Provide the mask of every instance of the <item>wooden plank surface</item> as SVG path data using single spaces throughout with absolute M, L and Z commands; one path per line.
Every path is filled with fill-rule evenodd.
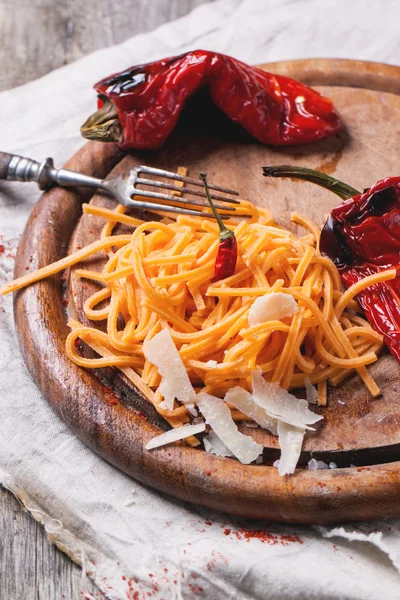
M 132 36 L 149 31 L 166 22 L 181 17 L 197 6 L 204 4 L 204 0 L 32 0 L 0 0 L 0 59 L 2 67 L 0 71 L 0 91 L 17 86 L 44 75 L 50 71 L 73 61 L 95 50 L 119 43 Z
M 181 17 L 197 6 L 204 4 L 205 0 L 115 0 L 28 0 L 0 0 L 0 90 L 12 88 L 44 75 L 54 69 L 71 62 L 97 49 L 119 43 L 136 34 L 151 30 L 165 22 Z M 102 598 L 100 592 L 88 578 L 83 578 L 80 568 L 48 542 L 42 527 L 23 511 L 10 493 L 0 488 L 0 598 L 6 600 L 74 600 L 78 598 Z

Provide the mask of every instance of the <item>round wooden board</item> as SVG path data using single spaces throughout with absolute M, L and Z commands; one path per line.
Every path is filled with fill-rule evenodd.
M 122 400 L 115 404 L 96 375 L 72 365 L 65 355 L 64 344 L 67 333 L 62 277 L 56 276 L 15 294 L 15 318 L 21 345 L 28 367 L 44 394 L 63 419 L 83 441 L 109 461 L 142 482 L 179 498 L 215 509 L 248 517 L 300 523 L 325 523 L 399 516 L 400 462 L 385 462 L 400 459 L 400 402 L 396 386 L 400 379 L 400 365 L 386 353 L 371 370 L 383 391 L 382 398 L 372 400 L 355 376 L 329 395 L 329 408 L 323 409 L 324 421 L 315 434 L 306 438 L 302 460 L 307 461 L 312 456 L 345 465 L 355 464 L 363 466 L 315 472 L 299 468 L 293 476 L 281 478 L 272 466 L 245 466 L 231 459 L 220 458 L 180 444 L 147 452 L 144 447 L 163 425 L 158 416 L 118 373 L 109 370 L 100 374 L 111 382 Z M 397 123 L 400 106 L 400 68 L 374 63 L 321 59 L 305 61 L 291 61 L 266 65 L 266 69 L 291 76 L 314 86 L 333 99 L 346 125 L 346 132 L 338 137 L 305 147 L 281 149 L 266 147 L 244 137 L 224 121 L 199 114 L 195 120 L 183 119 L 163 149 L 157 152 L 122 154 L 114 144 L 88 143 L 68 162 L 67 167 L 98 177 L 112 176 L 140 163 L 174 169 L 179 165 L 186 165 L 192 174 L 207 169 L 210 180 L 238 189 L 242 196 L 272 208 L 278 220 L 287 227 L 292 210 L 306 214 L 320 224 L 337 201 L 334 195 L 308 184 L 285 180 L 267 180 L 261 176 L 261 166 L 268 164 L 299 164 L 332 173 L 357 188 L 363 189 L 382 177 L 398 173 L 400 128 Z M 54 188 L 42 196 L 31 215 L 18 250 L 15 275 L 19 276 L 64 256 L 68 249 L 88 243 L 97 236 L 102 223 L 98 218 L 81 217 L 80 203 L 90 199 L 90 192 Z M 278 452 L 276 439 L 262 431 L 245 429 L 265 445 L 265 459 L 274 459 Z M 72 274 L 70 290 L 79 318 L 87 289 Z M 92 203 L 113 206 L 113 201 L 94 195 Z M 144 412 L 145 420 L 132 408 Z

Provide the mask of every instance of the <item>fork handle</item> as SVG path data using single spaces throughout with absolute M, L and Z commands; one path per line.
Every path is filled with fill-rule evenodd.
M 40 163 L 31 159 L 10 153 L 0 152 L 0 179 L 12 181 L 32 182 L 36 182 L 42 191 L 54 183 L 64 187 L 70 187 L 85 186 L 95 188 L 102 187 L 102 180 L 65 169 L 55 169 L 52 157 L 48 158 Z
M 6 179 L 7 177 L 8 169 L 10 162 L 13 157 L 13 155 L 8 153 L 2 152 L 0 152 L 0 179 Z

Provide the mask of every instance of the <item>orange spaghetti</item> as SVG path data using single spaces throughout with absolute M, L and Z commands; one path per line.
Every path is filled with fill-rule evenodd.
M 168 328 L 194 387 L 220 397 L 236 385 L 251 391 L 251 371 L 259 368 L 268 382 L 277 382 L 285 389 L 304 387 L 308 381 L 318 386 L 319 405 L 326 404 L 327 384 L 334 386 L 356 371 L 372 395 L 381 393 L 366 367 L 376 361 L 384 340 L 362 316 L 354 297 L 360 290 L 379 282 L 395 277 L 395 270 L 388 270 L 366 278 L 342 293 L 339 275 L 333 263 L 319 253 L 319 229 L 306 218 L 293 214 L 292 220 L 306 228 L 306 234 L 299 237 L 274 222 L 270 211 L 242 201 L 236 213 L 248 219 L 230 218 L 226 223 L 234 231 L 238 244 L 238 259 L 235 273 L 224 280 L 212 283 L 215 259 L 218 248 L 218 225 L 208 218 L 180 216 L 147 222 L 126 215 L 120 205 L 113 211 L 85 204 L 83 212 L 104 218 L 106 223 L 100 240 L 53 264 L 26 275 L 3 287 L 2 294 L 14 291 L 78 263 L 100 251 L 108 253 L 101 272 L 83 268 L 75 271 L 76 275 L 98 282 L 99 290 L 85 301 L 84 312 L 93 324 L 89 327 L 70 319 L 71 332 L 66 343 L 67 356 L 76 364 L 86 368 L 113 366 L 123 371 L 174 428 L 190 420 L 187 407 L 176 402 L 172 411 L 163 407 L 159 388 L 160 378 L 157 368 L 146 359 L 143 348 L 162 328 Z M 249 311 L 256 298 L 277 292 L 292 295 L 299 309 L 292 317 L 272 320 L 249 326 Z M 81 357 L 74 342 L 79 338 L 94 350 L 99 358 Z M 112 235 L 117 222 L 133 227 L 130 235 Z M 106 332 L 100 331 L 94 326 L 96 321 L 106 321 Z M 235 420 L 248 419 L 236 409 L 231 412 Z

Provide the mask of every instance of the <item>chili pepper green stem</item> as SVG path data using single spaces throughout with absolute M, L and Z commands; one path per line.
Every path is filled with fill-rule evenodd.
M 359 194 L 359 191 L 345 183 L 324 173 L 310 169 L 302 167 L 286 165 L 282 165 L 278 166 L 270 166 L 262 167 L 264 176 L 271 177 L 286 177 L 295 178 L 314 183 L 333 192 L 343 200 L 348 199 Z
M 234 232 L 227 228 L 223 222 L 212 200 L 207 181 L 206 177 L 207 177 L 205 173 L 201 172 L 199 177 L 203 182 L 207 199 L 211 207 L 213 213 L 218 223 L 220 230 L 220 240 L 223 241 L 230 238 L 234 236 Z

